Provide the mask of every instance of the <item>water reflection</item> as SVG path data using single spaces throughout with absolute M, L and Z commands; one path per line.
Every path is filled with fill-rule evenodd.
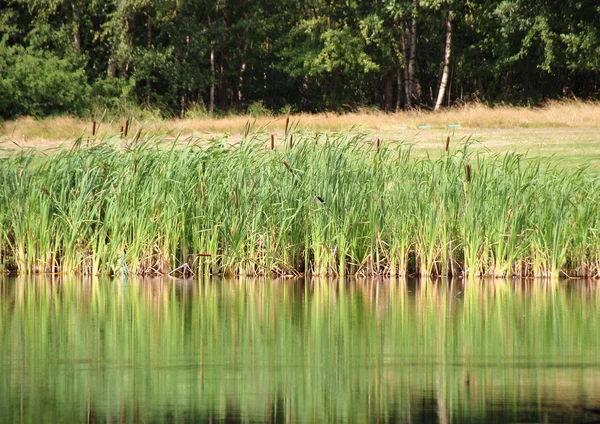
M 583 408 L 600 408 L 600 289 L 597 282 L 533 283 L 499 280 L 469 283 L 438 281 L 332 281 L 244 280 L 222 281 L 28 279 L 0 279 L 0 421 L 17 422 L 175 422 L 575 422 L 600 420 L 600 415 Z

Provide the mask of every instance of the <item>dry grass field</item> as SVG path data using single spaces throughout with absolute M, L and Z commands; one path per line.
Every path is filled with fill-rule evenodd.
M 481 105 L 469 105 L 440 112 L 416 111 L 387 114 L 379 112 L 365 111 L 354 113 L 337 114 L 333 113 L 292 115 L 290 119 L 295 131 L 322 132 L 342 132 L 361 131 L 367 133 L 370 138 L 380 138 L 387 142 L 405 142 L 413 145 L 416 154 L 435 153 L 445 142 L 447 136 L 451 136 L 453 144 L 469 140 L 477 148 L 492 152 L 505 151 L 515 151 L 563 160 L 566 165 L 590 164 L 592 168 L 600 170 L 600 102 L 561 101 L 549 103 L 543 107 L 533 108 L 502 106 L 492 108 Z M 232 142 L 239 140 L 250 122 L 252 126 L 251 131 L 273 134 L 277 137 L 283 134 L 287 116 L 262 116 L 255 118 L 245 115 L 234 115 L 225 117 L 142 121 L 131 117 L 129 137 L 134 136 L 138 130 L 146 133 L 209 139 L 227 134 Z M 0 141 L 2 148 L 9 149 L 21 147 L 45 150 L 64 145 L 71 145 L 80 135 L 85 139 L 91 136 L 92 120 L 66 117 L 38 120 L 28 117 L 0 123 Z M 98 117 L 96 140 L 101 140 L 119 135 L 126 118 L 101 121 Z

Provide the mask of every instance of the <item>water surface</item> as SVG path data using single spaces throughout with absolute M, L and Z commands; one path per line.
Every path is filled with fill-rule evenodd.
M 600 420 L 600 414 L 588 410 L 600 408 L 600 288 L 597 282 L 527 283 L 501 280 L 465 283 L 397 281 L 343 282 L 327 280 L 298 281 L 246 280 L 102 280 L 21 278 L 0 280 L 0 422 L 334 422 L 474 422 L 592 422 Z

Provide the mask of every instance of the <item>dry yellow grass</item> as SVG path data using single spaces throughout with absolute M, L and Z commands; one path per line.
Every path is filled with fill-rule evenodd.
M 431 144 L 436 144 L 448 134 L 454 133 L 457 138 L 472 137 L 491 142 L 490 146 L 502 148 L 523 143 L 537 145 L 546 138 L 552 144 L 559 143 L 566 136 L 566 143 L 578 141 L 582 136 L 588 142 L 599 143 L 600 115 L 600 102 L 561 101 L 549 103 L 541 108 L 530 108 L 503 106 L 491 108 L 486 106 L 473 104 L 449 109 L 436 113 L 425 111 L 416 111 L 387 114 L 381 112 L 301 114 L 291 116 L 290 120 L 300 129 L 311 131 L 346 131 L 357 127 L 389 140 L 403 140 L 421 144 L 425 149 Z M 208 138 L 229 133 L 234 141 L 243 133 L 248 122 L 253 122 L 253 129 L 276 134 L 282 134 L 287 116 L 266 116 L 255 118 L 240 115 L 215 118 L 180 119 L 146 122 L 132 121 L 130 135 L 142 128 L 143 132 L 160 133 L 172 132 Z M 18 145 L 26 147 L 49 148 L 65 143 L 71 143 L 80 136 L 86 138 L 91 135 L 91 120 L 67 117 L 38 120 L 28 117 L 0 124 L 0 139 L 5 141 L 4 145 Z M 125 118 L 110 122 L 106 121 L 98 124 L 99 137 L 118 135 Z M 449 129 L 448 124 L 460 124 L 459 128 Z

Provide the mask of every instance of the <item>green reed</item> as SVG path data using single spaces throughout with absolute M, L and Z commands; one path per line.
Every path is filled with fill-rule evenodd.
M 31 151 L 15 152 L 0 158 L 0 265 L 4 270 L 24 273 L 61 272 L 91 274 L 161 274 L 294 275 L 304 273 L 316 275 L 401 275 L 415 272 L 422 275 L 561 276 L 600 276 L 600 179 L 584 170 L 545 165 L 539 160 L 512 153 L 491 155 L 471 152 L 467 145 L 445 151 L 438 157 L 411 158 L 410 146 L 369 143 L 363 134 L 287 134 L 276 149 L 270 149 L 270 135 L 248 132 L 241 142 L 231 147 L 226 137 L 202 143 L 187 139 L 166 143 L 164 138 L 146 136 L 119 147 L 120 141 L 111 139 L 88 146 L 80 142 L 71 149 L 44 155 Z

